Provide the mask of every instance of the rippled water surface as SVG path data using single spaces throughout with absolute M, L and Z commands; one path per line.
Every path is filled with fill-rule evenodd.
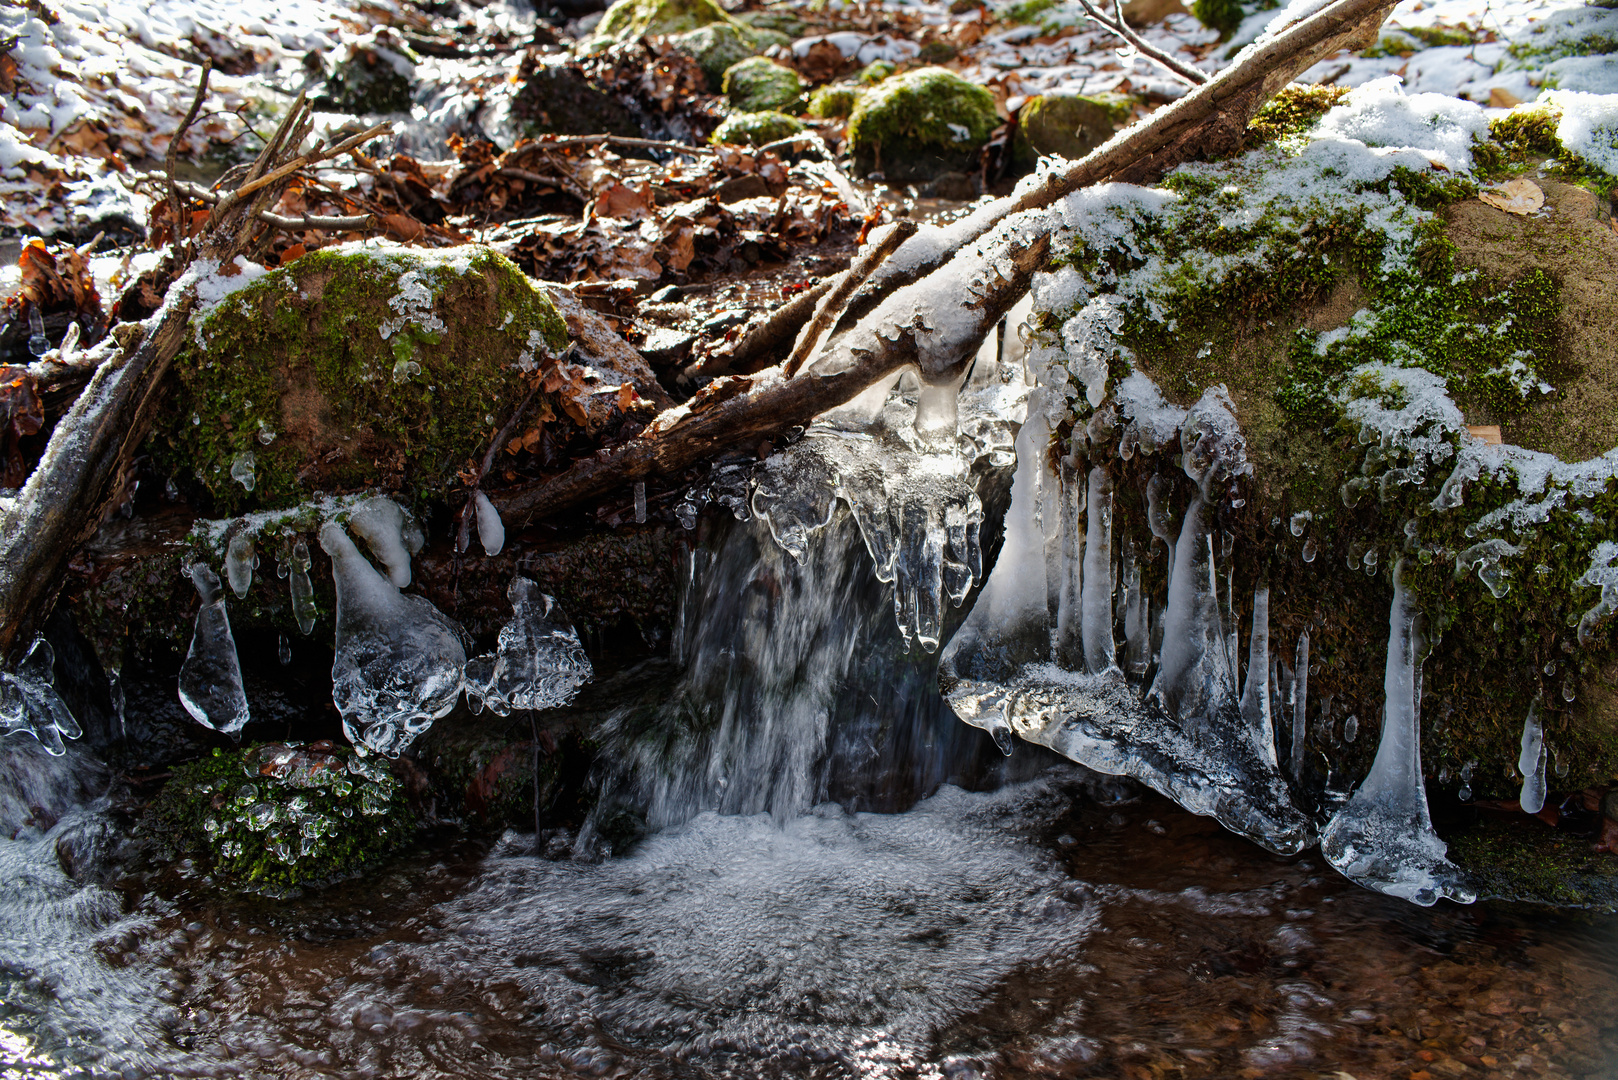
M 44 837 L 0 845 L 4 1039 L 13 1074 L 425 1077 L 627 1076 L 1110 1077 L 1609 1077 L 1618 1074 L 1618 922 L 1486 906 L 1421 909 L 1361 891 L 1321 866 L 1317 856 L 1274 858 L 1155 797 L 1122 798 L 1065 770 L 987 795 L 947 788 L 903 815 L 847 814 L 830 806 L 778 826 L 767 817 L 703 815 L 603 864 L 546 861 L 527 854 L 525 837 L 487 849 L 449 840 L 372 880 L 299 902 L 222 901 L 199 886 L 74 886 L 59 868 L 102 840 L 95 814 L 73 814 Z

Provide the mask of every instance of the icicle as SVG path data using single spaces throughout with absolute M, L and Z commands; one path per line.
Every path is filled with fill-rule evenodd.
M 249 708 L 245 693 L 236 646 L 231 632 L 220 580 L 213 570 L 203 563 L 191 565 L 190 575 L 202 601 L 188 653 L 179 673 L 178 695 L 183 707 L 201 725 L 234 736 L 249 720 Z
M 1150 693 L 1170 716 L 1203 715 L 1231 685 L 1220 618 L 1212 545 L 1206 526 L 1207 506 L 1199 493 L 1186 511 L 1175 553 L 1176 574 L 1169 590 L 1159 671 Z
M 1058 534 L 1048 551 L 1059 550 L 1061 556 L 1046 567 L 1055 585 L 1055 648 L 1058 659 L 1068 668 L 1085 669 L 1083 629 L 1083 585 L 1087 532 L 1080 519 L 1088 507 L 1088 484 L 1071 457 L 1059 461 L 1059 515 Z
M 424 539 L 412 516 L 396 502 L 386 497 L 378 496 L 362 502 L 351 514 L 347 522 L 349 530 L 364 540 L 375 558 L 382 563 L 391 582 L 400 589 L 408 587 L 412 578 L 411 557 L 424 547 Z
M 1300 635 L 1296 652 L 1296 665 L 1291 699 L 1292 742 L 1290 756 L 1290 772 L 1295 781 L 1301 783 L 1303 778 L 1303 767 L 1307 735 L 1306 721 L 1310 639 L 1306 631 Z
M 55 689 L 54 651 L 43 636 L 37 636 L 23 659 L 12 672 L 0 673 L 0 733 L 9 734 L 25 732 L 31 735 L 54 757 L 65 754 L 63 739 L 76 739 L 82 736 L 82 729 Z
M 634 500 L 634 519 L 636 523 L 645 523 L 647 519 L 647 498 L 646 485 L 644 481 L 636 481 L 633 488 Z M 480 531 L 482 524 L 482 503 L 479 503 L 479 513 Z M 497 554 L 496 551 L 489 554 Z
M 435 720 L 451 711 L 458 700 L 465 654 L 455 627 L 423 597 L 404 595 L 366 561 L 341 526 L 329 521 L 320 532 L 321 547 L 331 556 L 337 597 L 335 656 L 333 667 L 333 700 L 342 715 L 346 735 L 354 744 L 392 756 L 402 751 Z
M 283 666 L 291 665 L 292 657 L 291 643 L 285 633 L 278 634 L 278 661 Z
M 1261 587 L 1254 591 L 1251 638 L 1247 676 L 1240 705 L 1240 714 L 1253 745 L 1268 754 L 1270 765 L 1275 766 L 1273 717 L 1271 710 L 1271 663 L 1268 646 L 1268 587 Z
M 1128 674 L 1137 678 L 1144 675 L 1150 666 L 1151 656 L 1150 627 L 1150 600 L 1143 594 L 1142 571 L 1132 545 L 1124 553 L 1124 567 L 1123 576 L 1126 595 L 1124 618 L 1125 636 L 1125 668 Z
M 474 497 L 477 529 L 480 543 L 488 556 L 498 555 L 503 548 L 505 540 L 504 527 L 497 510 L 487 496 L 482 490 L 478 490 Z
M 533 581 L 518 576 L 512 580 L 507 596 L 514 608 L 512 619 L 501 629 L 496 655 L 467 662 L 465 679 L 469 702 L 474 700 L 498 715 L 505 715 L 513 709 L 547 709 L 568 703 L 594 672 L 573 628 L 550 618 L 553 602 Z
M 1428 907 L 1444 896 L 1468 904 L 1477 898 L 1474 891 L 1462 884 L 1460 871 L 1445 859 L 1447 847 L 1432 829 L 1421 770 L 1417 691 L 1417 675 L 1423 648 L 1418 614 L 1410 604 L 1403 582 L 1404 560 L 1400 559 L 1394 570 L 1394 594 L 1390 610 L 1390 632 L 1384 687 L 1386 703 L 1381 739 L 1370 774 L 1323 831 L 1320 847 L 1328 862 L 1352 880 L 1368 888 Z
M 30 334 L 27 342 L 30 353 L 35 357 L 41 357 L 49 350 L 50 344 L 46 333 L 42 314 L 38 305 L 31 303 L 27 305 Z
M 293 546 L 289 563 L 289 582 L 293 614 L 301 632 L 306 636 L 313 632 L 317 616 L 313 586 L 310 576 L 311 556 L 305 541 L 300 537 Z
M 1530 706 L 1521 738 L 1518 767 L 1524 778 L 1518 802 L 1525 813 L 1536 814 L 1543 809 L 1547 794 L 1547 752 L 1540 715 L 1540 703 L 1537 697 Z
M 246 596 L 252 584 L 253 572 L 257 562 L 251 535 L 246 529 L 242 529 L 233 536 L 228 545 L 225 562 L 226 576 L 232 590 L 238 598 Z
M 1097 465 L 1089 473 L 1087 505 L 1088 510 L 1082 586 L 1082 629 L 1085 666 L 1094 675 L 1116 668 L 1112 610 L 1113 579 L 1112 572 L 1112 495 L 1110 478 L 1105 469 Z
M 1147 486 L 1147 515 L 1148 525 L 1154 537 L 1164 543 L 1167 556 L 1166 580 L 1172 589 L 1176 544 L 1172 518 L 1167 506 L 1168 494 L 1171 488 L 1171 481 L 1160 475 L 1153 475 Z

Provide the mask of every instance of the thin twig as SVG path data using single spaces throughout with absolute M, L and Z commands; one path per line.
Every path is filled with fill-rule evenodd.
M 564 186 L 564 181 L 558 177 L 544 175 L 524 169 L 512 167 L 501 167 L 496 170 L 497 175 L 560 188 Z
M 355 231 L 374 227 L 377 223 L 376 215 L 370 214 L 347 216 L 328 216 L 312 215 L 288 216 L 260 210 L 254 216 L 259 220 L 282 229 L 292 230 L 341 231 Z
M 169 198 L 175 245 L 179 245 L 186 231 L 182 219 L 182 208 L 175 173 L 180 145 L 187 130 L 195 120 L 205 97 L 212 66 L 212 58 L 205 58 L 201 70 L 198 86 L 187 114 L 171 138 L 165 156 L 165 172 L 168 178 Z
M 299 170 L 344 153 L 391 130 L 391 124 L 383 122 L 330 148 L 319 148 L 292 160 L 268 173 L 246 183 L 222 197 L 216 208 L 216 214 L 223 214 L 243 201 L 246 196 L 291 175 Z
M 898 220 L 882 239 L 859 257 L 846 273 L 837 278 L 833 286 L 821 300 L 810 322 L 798 338 L 792 353 L 782 368 L 783 376 L 789 378 L 794 376 L 813 352 L 815 346 L 843 308 L 846 301 L 854 292 L 903 242 L 916 233 L 918 226 L 912 219 Z
M 1114 0 L 1115 17 L 1108 17 L 1089 0 L 1079 0 L 1080 5 L 1091 20 L 1122 39 L 1143 56 L 1164 68 L 1177 77 L 1194 86 L 1205 84 L 1210 78 L 1209 74 L 1172 56 L 1167 52 L 1145 41 L 1125 20 L 1122 13 L 1121 0 Z
M 718 152 L 712 147 L 686 145 L 682 143 L 602 134 L 559 138 L 537 142 L 533 145 L 544 148 L 598 145 L 604 143 L 619 146 L 661 150 L 692 155 L 711 155 Z

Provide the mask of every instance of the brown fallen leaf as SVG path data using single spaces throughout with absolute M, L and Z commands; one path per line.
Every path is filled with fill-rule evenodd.
M 1532 180 L 1516 179 L 1481 193 L 1478 198 L 1486 204 L 1515 215 L 1526 216 L 1536 212 L 1545 204 L 1544 193 Z

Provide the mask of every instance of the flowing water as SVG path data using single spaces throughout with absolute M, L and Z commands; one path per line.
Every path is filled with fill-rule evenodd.
M 839 512 L 801 565 L 783 554 L 757 521 L 696 552 L 676 654 L 681 671 L 650 667 L 662 706 L 613 716 L 599 732 L 613 767 L 597 777 L 608 807 L 636 806 L 651 829 L 636 845 L 613 854 L 587 822 L 568 857 L 541 857 L 530 834 L 482 840 L 444 829 L 373 877 L 289 901 L 224 896 L 191 864 L 142 870 L 119 853 L 126 824 L 106 801 L 86 801 L 88 761 L 9 742 L 5 832 L 0 852 L 0 1076 L 867 1078 L 1072 1077 L 1613 1077 L 1618 1071 L 1618 921 L 1485 905 L 1422 908 L 1356 887 L 1326 866 L 1318 851 L 1275 856 L 1129 781 L 1101 778 L 1026 743 L 1005 758 L 987 733 L 960 723 L 934 690 L 936 659 L 898 647 L 889 595 L 860 551 L 859 530 Z

